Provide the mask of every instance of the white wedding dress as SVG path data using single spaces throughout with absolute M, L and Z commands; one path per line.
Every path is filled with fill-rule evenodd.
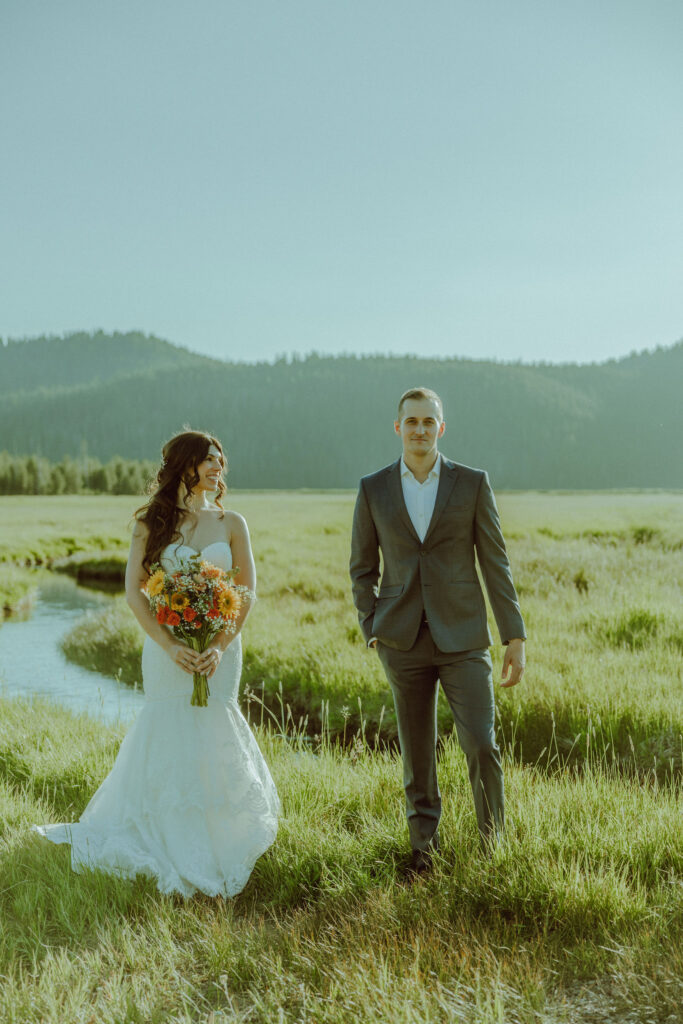
M 208 707 L 191 707 L 193 677 L 181 669 L 157 643 L 147 637 L 143 646 L 142 664 L 145 705 L 123 741 L 112 770 L 95 793 L 77 823 L 33 827 L 53 843 L 71 843 L 71 865 L 77 872 L 83 865 L 131 879 L 139 873 L 155 877 L 159 891 L 187 896 L 198 890 L 210 895 L 234 896 L 244 888 L 256 861 L 275 840 L 280 806 L 275 786 L 255 739 L 237 704 L 242 661 L 241 643 L 239 635 L 229 645 L 209 683 Z M 233 563 L 228 542 L 215 542 L 200 552 L 210 561 L 228 570 Z M 166 547 L 161 560 L 165 569 L 172 570 L 180 558 L 197 552 L 183 544 Z

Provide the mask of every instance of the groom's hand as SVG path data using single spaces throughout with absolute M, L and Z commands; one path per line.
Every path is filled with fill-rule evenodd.
M 517 638 L 509 641 L 507 647 L 506 645 L 501 676 L 501 687 L 511 687 L 516 685 L 521 680 L 525 667 L 525 656 L 524 639 Z

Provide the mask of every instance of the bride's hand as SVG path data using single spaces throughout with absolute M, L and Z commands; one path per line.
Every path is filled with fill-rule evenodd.
M 209 678 L 214 674 L 220 662 L 224 652 L 217 644 L 209 647 L 198 656 L 198 668 L 195 670 Z
M 199 670 L 197 666 L 199 656 L 194 650 L 184 643 L 177 643 L 168 651 L 171 657 L 179 667 L 189 674 L 193 674 Z

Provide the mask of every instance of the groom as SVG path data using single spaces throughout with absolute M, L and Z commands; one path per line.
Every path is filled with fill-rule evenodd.
M 436 771 L 436 700 L 440 681 L 454 717 L 458 740 L 466 756 L 480 836 L 485 849 L 495 842 L 504 825 L 504 792 L 500 753 L 494 736 L 494 698 L 485 603 L 475 567 L 475 551 L 505 651 L 501 685 L 514 687 L 523 675 L 525 629 L 511 575 L 494 497 L 486 473 L 445 459 L 437 449 L 445 428 L 440 396 L 426 388 L 413 388 L 401 396 L 394 428 L 402 441 L 403 455 L 398 461 L 361 480 L 354 514 L 350 568 L 354 600 L 366 643 L 377 650 L 393 694 L 403 763 L 408 825 L 412 852 L 409 877 L 430 870 L 433 850 L 437 850 L 441 803 Z M 381 550 L 384 571 L 378 588 Z

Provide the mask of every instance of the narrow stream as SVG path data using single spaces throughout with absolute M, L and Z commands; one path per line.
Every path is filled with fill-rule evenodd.
M 74 712 L 83 712 L 108 723 L 132 720 L 144 702 L 143 693 L 113 679 L 80 667 L 68 661 L 61 652 L 59 641 L 80 617 L 89 610 L 99 609 L 111 599 L 110 594 L 81 587 L 68 577 L 56 574 L 41 581 L 37 600 L 30 618 L 23 621 L 8 619 L 0 628 L 0 695 L 4 697 L 34 696 L 50 700 Z

